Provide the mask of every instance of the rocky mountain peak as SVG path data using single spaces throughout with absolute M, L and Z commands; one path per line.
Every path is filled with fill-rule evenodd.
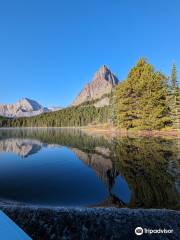
M 17 117 L 29 117 L 34 116 L 47 112 L 57 111 L 63 108 L 58 107 L 54 107 L 50 108 L 44 107 L 37 102 L 37 101 L 27 98 L 23 98 L 13 104 L 0 104 L 0 116 L 8 117 L 12 118 Z
M 26 98 L 22 98 L 22 99 L 13 104 L 0 104 L 0 114 L 1 116 L 10 117 L 27 117 L 41 114 L 41 113 L 49 111 L 47 110 L 49 109 L 42 107 L 39 103 L 34 100 Z
M 104 65 L 99 68 L 99 69 L 95 74 L 91 82 L 85 86 L 83 90 L 80 93 L 75 100 L 72 105 L 75 106 L 79 105 L 85 102 L 90 101 L 97 99 L 100 99 L 103 95 L 111 93 L 112 90 L 118 83 L 119 82 L 116 76 L 110 71 L 106 65 Z
M 95 74 L 93 78 L 92 82 L 94 82 L 98 80 L 99 81 L 105 81 L 103 80 L 107 81 L 114 86 L 115 85 L 117 85 L 119 81 L 118 80 L 116 76 L 110 71 L 106 65 L 102 65 L 104 66 L 101 66 L 97 72 Z
M 108 71 L 110 71 L 106 65 L 102 65 L 97 72 L 98 74 L 98 72 L 103 74 L 107 72 Z
M 23 108 L 27 111 L 37 111 L 43 108 L 39 103 L 34 100 L 27 98 L 23 98 L 16 103 L 16 104 L 22 108 Z

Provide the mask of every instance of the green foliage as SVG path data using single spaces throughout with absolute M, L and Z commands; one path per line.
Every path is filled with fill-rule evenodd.
M 99 124 L 106 123 L 108 120 L 109 108 L 107 107 L 97 108 L 91 105 L 84 105 L 86 106 L 71 107 L 58 111 L 55 112 L 45 113 L 37 116 L 20 118 L 12 119 L 7 119 L 3 121 L 1 126 L 8 127 L 70 127 L 75 126 L 79 127 L 82 126 L 86 126 L 90 124 Z
M 172 66 L 171 78 L 172 86 L 173 89 L 176 89 L 177 85 L 177 74 L 175 62 Z
M 162 73 L 154 71 L 154 69 L 152 65 L 146 62 L 147 61 L 143 58 L 138 61 L 138 63 L 132 69 L 128 75 L 127 79 L 120 84 L 117 88 L 115 93 L 116 101 L 116 111 L 117 119 L 116 123 L 120 128 L 124 128 L 153 129 L 160 129 L 171 123 L 170 122 L 168 101 L 167 100 L 168 90 L 167 79 Z
M 6 121 L 8 119 L 2 116 L 0 116 L 0 127 L 2 127 Z
M 170 92 L 169 98 L 170 110 L 171 110 L 170 114 L 173 124 L 173 128 L 176 129 L 180 129 L 180 90 L 177 86 L 175 89 L 171 89 Z
M 178 86 L 177 77 L 176 65 L 174 63 L 172 67 L 171 79 L 169 89 L 169 94 L 168 98 L 170 109 L 170 116 L 173 124 L 173 128 L 176 129 L 180 129 L 180 90 Z

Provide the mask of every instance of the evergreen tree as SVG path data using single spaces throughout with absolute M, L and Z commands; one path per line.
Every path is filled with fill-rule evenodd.
M 46 113 L 36 116 L 11 119 L 5 118 L 0 119 L 0 127 L 64 127 L 85 126 L 93 124 L 103 124 L 108 122 L 109 116 L 109 106 L 106 106 L 98 108 L 90 104 L 91 105 L 84 105 L 76 107 L 70 107 L 59 111 Z
M 170 95 L 170 102 L 169 100 L 171 112 L 171 117 L 174 129 L 180 129 L 180 90 L 178 86 L 177 77 L 177 72 L 175 62 L 172 67 L 171 78 Z
M 171 75 L 172 87 L 174 91 L 177 87 L 177 77 L 176 64 L 174 63 L 173 62 Z
M 167 83 L 167 79 L 162 73 L 154 71 L 154 69 L 152 65 L 146 62 L 147 61 L 142 57 L 132 69 L 128 75 L 127 79 L 120 84 L 117 89 L 116 94 L 116 104 L 117 124 L 120 128 L 124 128 L 153 129 L 159 129 L 164 127 L 169 124 L 170 120 L 169 115 L 169 109 L 167 101 L 168 89 Z

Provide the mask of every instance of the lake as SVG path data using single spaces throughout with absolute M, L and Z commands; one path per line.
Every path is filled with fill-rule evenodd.
M 4 203 L 13 203 L 48 207 L 75 206 L 88 207 L 103 206 L 108 207 L 113 206 L 118 207 L 141 208 L 160 208 L 179 209 L 179 194 L 180 190 L 179 177 L 180 144 L 178 139 L 149 138 L 141 137 L 120 137 L 108 138 L 104 136 L 94 136 L 77 129 L 43 129 L 0 129 L 0 201 Z

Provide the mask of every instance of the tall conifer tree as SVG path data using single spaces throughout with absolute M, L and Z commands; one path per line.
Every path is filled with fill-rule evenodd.
M 180 129 L 180 90 L 178 86 L 177 75 L 176 65 L 174 62 L 172 66 L 171 79 L 171 96 L 170 101 L 171 117 L 173 124 L 173 128 L 178 129 Z
M 177 76 L 176 65 L 174 62 L 172 66 L 171 78 L 172 84 L 172 88 L 175 90 L 177 86 Z
M 155 71 L 152 65 L 148 63 L 143 57 L 137 63 L 131 70 L 126 80 L 119 85 L 116 92 L 117 112 L 117 124 L 120 128 L 124 128 L 153 129 L 159 129 L 164 127 L 170 123 L 169 112 L 169 107 L 167 101 L 168 92 L 167 79 L 162 73 Z

